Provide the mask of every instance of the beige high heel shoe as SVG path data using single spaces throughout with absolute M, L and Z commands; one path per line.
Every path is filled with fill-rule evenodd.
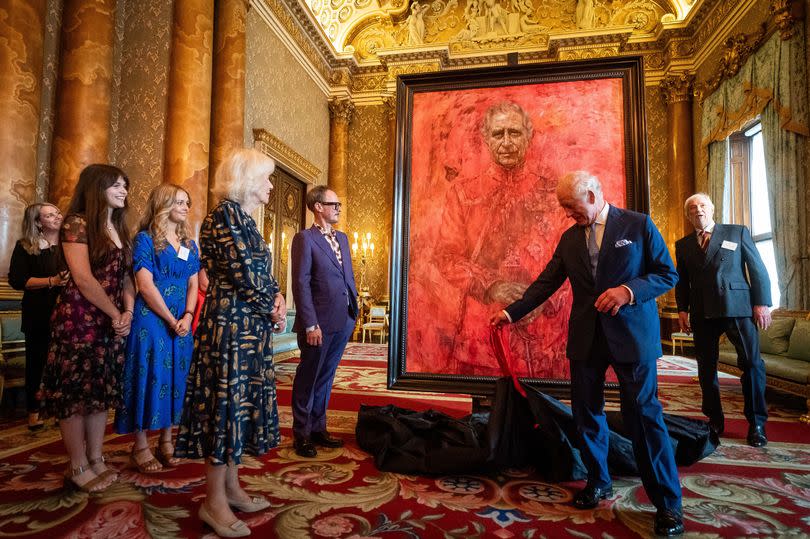
M 205 503 L 200 505 L 198 512 L 198 515 L 200 519 L 213 529 L 216 534 L 221 537 L 231 538 L 234 537 L 245 537 L 251 535 L 251 530 L 244 521 L 238 520 L 228 526 L 227 526 L 216 521 L 206 508 Z
M 241 512 L 245 512 L 250 513 L 257 512 L 270 507 L 271 503 L 265 498 L 258 496 L 251 496 L 249 502 L 240 502 L 228 499 L 228 504 L 233 508 Z

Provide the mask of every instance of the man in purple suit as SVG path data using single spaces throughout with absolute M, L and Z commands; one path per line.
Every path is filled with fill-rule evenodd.
M 292 400 L 294 447 L 299 456 L 310 458 L 317 456 L 316 446 L 337 448 L 343 446 L 343 441 L 329 434 L 326 427 L 326 412 L 335 371 L 354 328 L 358 312 L 357 293 L 347 235 L 332 228 L 339 221 L 341 205 L 335 192 L 324 186 L 317 186 L 307 193 L 306 206 L 314 215 L 314 226 L 296 233 L 292 243 L 292 289 L 296 310 L 296 316 L 293 329 L 296 333 L 301 356 L 293 384 Z

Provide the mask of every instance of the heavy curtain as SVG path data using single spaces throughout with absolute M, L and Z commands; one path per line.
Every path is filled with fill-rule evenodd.
M 709 193 L 715 202 L 717 219 L 724 217 L 727 180 L 725 139 L 759 114 L 761 119 L 776 260 L 782 306 L 791 309 L 810 309 L 810 261 L 808 257 L 808 211 L 805 200 L 807 185 L 805 157 L 808 138 L 808 91 L 805 32 L 801 25 L 797 25 L 793 38 L 783 40 L 778 32 L 772 35 L 746 62 L 737 74 L 723 82 L 703 103 L 701 122 L 701 148 L 706 166 Z

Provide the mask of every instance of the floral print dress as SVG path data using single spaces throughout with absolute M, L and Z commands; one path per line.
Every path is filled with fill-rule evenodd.
M 85 298 L 79 290 L 74 280 L 70 279 L 58 299 L 51 318 L 51 340 L 40 395 L 46 414 L 62 419 L 77 415 L 87 415 L 117 407 L 120 401 L 120 378 L 124 360 L 125 338 L 115 336 L 111 318 Z M 130 270 L 129 258 L 125 249 L 113 249 L 102 263 L 92 265 L 93 275 L 119 310 L 123 310 L 123 288 L 125 277 Z M 72 214 L 65 217 L 60 234 L 62 243 L 87 243 L 87 227 L 84 215 Z
M 200 235 L 201 260 L 210 281 L 195 337 L 195 348 L 187 383 L 185 401 L 174 455 L 181 458 L 206 458 L 214 464 L 240 463 L 242 453 L 260 455 L 279 444 L 279 425 L 276 398 L 275 372 L 272 356 L 272 324 L 270 317 L 279 288 L 271 273 L 270 253 L 252 218 L 235 202 L 224 200 L 218 204 L 204 220 Z

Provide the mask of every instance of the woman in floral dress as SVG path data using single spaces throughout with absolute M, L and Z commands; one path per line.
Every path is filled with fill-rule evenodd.
M 154 472 L 178 464 L 173 455 L 172 426 L 179 422 L 185 393 L 186 380 L 193 350 L 193 339 L 190 329 L 197 300 L 197 274 L 199 270 L 199 256 L 196 244 L 190 237 L 187 219 L 190 207 L 189 193 L 175 184 L 161 184 L 150 193 L 140 231 L 135 237 L 133 249 L 133 269 L 138 290 L 131 332 L 128 339 L 122 384 L 122 404 L 116 412 L 115 429 L 119 434 L 135 432 L 135 440 L 131 453 L 131 463 L 142 473 Z M 160 429 L 161 433 L 154 456 L 150 450 L 147 437 L 148 430 Z
M 221 200 L 203 222 L 200 237 L 201 260 L 210 282 L 195 337 L 195 350 L 188 379 L 186 397 L 178 435 L 175 457 L 206 458 L 206 478 L 207 496 L 199 510 L 199 517 L 223 537 L 240 537 L 250 535 L 250 528 L 233 513 L 232 508 L 245 512 L 259 511 L 269 506 L 267 499 L 249 496 L 239 484 L 238 469 L 242 454 L 260 455 L 279 444 L 279 432 L 274 369 L 272 358 L 272 335 L 274 323 L 280 332 L 285 325 L 286 305 L 271 271 L 270 253 L 250 214 L 260 206 L 268 203 L 272 185 L 269 178 L 275 167 L 274 161 L 256 150 L 247 149 L 237 151 L 222 163 L 216 174 L 215 191 Z
M 41 396 L 46 414 L 58 417 L 63 441 L 70 460 L 65 484 L 89 492 L 96 492 L 106 488 L 117 479 L 117 474 L 105 465 L 102 449 L 108 409 L 117 407 L 120 400 L 120 378 L 125 340 L 130 330 L 134 300 L 134 288 L 131 276 L 131 243 L 125 225 L 129 181 L 123 171 L 111 165 L 93 164 L 82 171 L 61 230 L 61 249 L 70 273 L 70 279 L 59 297 L 51 319 L 51 341 L 43 377 Z

